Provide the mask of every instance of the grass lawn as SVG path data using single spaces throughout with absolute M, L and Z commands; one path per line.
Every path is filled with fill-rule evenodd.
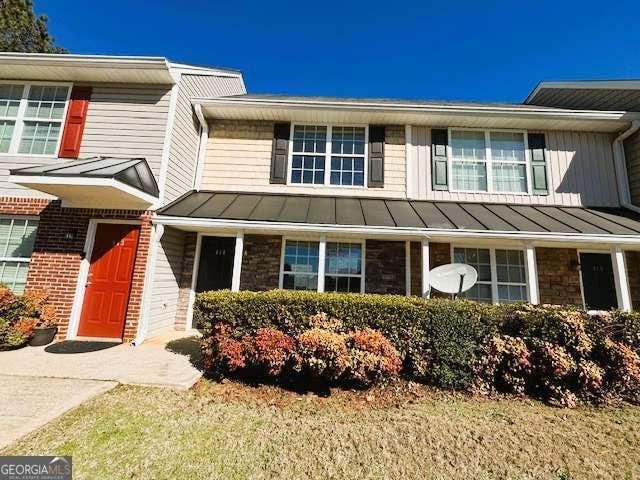
M 221 384 L 202 382 L 191 392 L 177 392 L 161 389 L 121 386 L 77 409 L 0 453 L 73 455 L 75 477 L 91 479 L 149 478 L 228 479 L 255 478 L 328 478 L 343 479 L 386 478 L 423 479 L 579 479 L 591 478 L 640 479 L 640 411 L 638 407 L 555 409 L 536 402 L 510 399 L 490 400 L 433 392 L 415 385 L 412 395 L 394 395 L 392 387 L 381 393 L 342 392 L 327 398 L 297 394 L 270 387 L 249 387 L 232 382 Z

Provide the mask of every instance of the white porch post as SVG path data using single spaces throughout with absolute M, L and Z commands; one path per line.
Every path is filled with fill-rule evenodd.
M 324 292 L 325 284 L 325 269 L 326 247 L 326 238 L 325 234 L 320 236 L 319 245 L 318 272 L 317 287 L 317 292 Z
M 421 291 L 422 297 L 426 298 L 430 298 L 430 290 L 429 267 L 429 240 L 422 240 L 421 247 L 422 252 L 421 259 L 422 274 L 421 275 Z
M 537 266 L 535 248 L 530 242 L 525 245 L 526 263 L 527 284 L 529 291 L 529 299 L 530 303 L 536 305 L 540 303 L 538 279 Z
M 239 231 L 236 235 L 233 269 L 231 291 L 236 292 L 240 290 L 240 286 L 241 270 L 243 254 L 243 233 Z
M 625 253 L 620 247 L 613 247 L 611 251 L 613 270 L 618 304 L 618 308 L 625 311 L 631 311 L 632 307 L 626 264 Z
M 406 293 L 405 291 L 406 296 L 411 296 L 411 248 L 411 241 L 407 240 L 405 243 L 405 281 Z

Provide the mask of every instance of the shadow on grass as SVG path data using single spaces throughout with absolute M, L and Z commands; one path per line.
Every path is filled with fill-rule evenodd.
M 195 336 L 182 338 L 168 342 L 165 347 L 167 350 L 180 355 L 188 356 L 191 364 L 196 368 L 201 371 L 203 370 L 202 358 L 200 348 L 200 337 Z

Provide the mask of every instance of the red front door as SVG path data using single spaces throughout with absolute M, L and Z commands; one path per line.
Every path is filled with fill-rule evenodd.
M 98 223 L 95 235 L 95 239 L 92 253 L 78 332 L 78 336 L 122 338 L 131 285 L 140 229 L 140 225 L 124 224 Z

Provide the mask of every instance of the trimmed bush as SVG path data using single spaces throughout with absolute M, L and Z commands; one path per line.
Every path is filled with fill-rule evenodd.
M 7 287 L 0 285 L 0 348 L 15 347 L 25 344 L 32 336 L 35 328 L 56 325 L 56 312 L 54 307 L 48 303 L 48 295 L 44 292 L 27 292 L 22 295 L 16 295 Z
M 494 392 L 533 396 L 559 406 L 572 406 L 581 401 L 598 402 L 620 400 L 640 403 L 640 314 L 614 311 L 594 318 L 574 307 L 523 304 L 496 306 L 461 300 L 408 298 L 403 296 L 345 294 L 285 291 L 272 291 L 263 293 L 218 291 L 199 294 L 196 301 L 195 318 L 204 335 L 203 351 L 207 368 L 221 375 L 238 370 L 251 371 L 274 378 L 311 379 L 328 384 L 346 384 L 366 387 L 401 374 L 408 378 L 443 388 L 489 393 Z

